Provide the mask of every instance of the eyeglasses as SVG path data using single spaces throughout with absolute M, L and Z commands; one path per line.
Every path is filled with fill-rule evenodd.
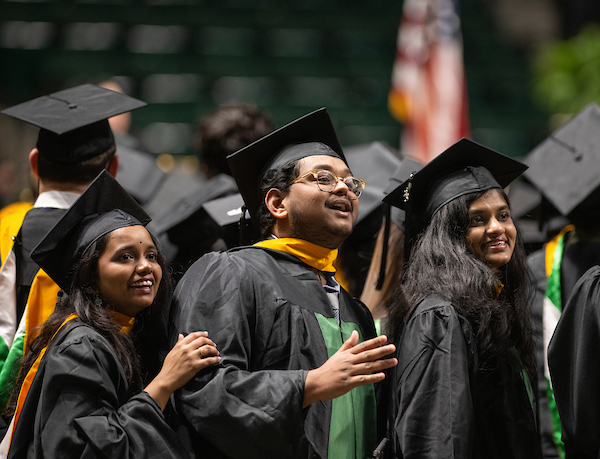
M 342 181 L 346 185 L 349 190 L 355 194 L 357 198 L 360 197 L 367 182 L 358 178 L 352 176 L 342 177 L 337 176 L 327 170 L 315 170 L 313 169 L 298 177 L 291 183 L 294 184 L 299 182 L 310 175 L 312 175 L 318 186 L 321 191 L 332 193 L 338 181 Z

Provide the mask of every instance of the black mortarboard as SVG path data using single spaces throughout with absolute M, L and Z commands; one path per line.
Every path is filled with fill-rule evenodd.
M 32 252 L 31 257 L 65 292 L 69 292 L 71 285 L 73 269 L 76 264 L 90 245 L 101 237 L 117 229 L 129 226 L 140 225 L 146 225 L 151 219 L 137 203 L 118 183 L 107 171 L 103 170 L 87 189 L 77 200 Z
M 528 154 L 524 161 L 530 167 L 525 176 L 563 216 L 567 217 L 578 208 L 587 208 L 597 203 L 600 198 L 600 138 L 600 108 L 597 104 L 593 103 L 587 106 L 572 119 L 569 123 L 555 131 Z
M 41 155 L 60 163 L 72 163 L 82 161 L 99 154 L 114 144 L 114 138 L 108 123 L 108 118 L 147 105 L 146 103 L 126 95 L 91 84 L 85 84 L 37 98 L 3 110 L 1 113 L 21 120 L 40 128 L 37 145 Z
M 423 164 L 408 158 L 404 158 L 399 166 L 390 178 L 384 191 L 384 195 L 388 195 L 406 181 L 413 174 L 414 174 L 423 168 Z M 405 214 L 404 209 L 394 206 L 390 211 L 390 218 L 400 229 L 404 229 L 404 224 Z
M 412 243 L 414 238 L 425 228 L 436 211 L 449 202 L 461 196 L 474 192 L 483 191 L 495 188 L 504 188 L 527 169 L 526 165 L 472 141 L 463 138 L 436 157 L 385 197 L 383 201 L 389 203 L 406 211 L 405 227 L 407 250 Z
M 119 158 L 119 166 L 117 176 L 117 180 L 125 189 L 132 196 L 142 205 L 150 201 L 160 188 L 167 175 L 157 165 L 155 159 L 151 154 L 119 144 L 117 139 L 117 150 Z
M 222 228 L 222 237 L 229 248 L 235 247 L 257 239 L 259 235 L 255 227 L 249 226 L 251 218 L 248 211 L 245 212 L 244 218 L 242 218 L 242 210 L 244 206 L 244 201 L 241 194 L 237 193 L 232 195 L 212 200 L 205 203 L 203 207 L 206 212 L 213 221 Z M 240 232 L 240 225 L 245 225 L 243 229 Z
M 203 208 L 204 204 L 211 200 L 230 195 L 237 192 L 237 188 L 233 178 L 225 174 L 219 174 L 202 183 L 201 187 L 196 189 L 173 204 L 164 209 L 163 212 L 155 217 L 149 227 L 156 234 L 162 234 L 180 226 L 189 233 L 188 238 L 198 237 L 194 232 L 194 227 L 202 218 L 199 214 L 203 212 Z
M 358 213 L 356 223 L 357 225 L 376 209 L 383 205 L 382 201 L 388 181 L 396 169 L 400 166 L 401 162 L 400 158 L 384 145 L 379 142 L 374 142 L 369 144 L 347 147 L 345 153 L 349 166 L 355 176 L 366 181 L 367 185 L 360 196 Z
M 211 200 L 203 204 L 203 207 L 209 216 L 221 227 L 237 224 L 241 217 L 244 201 L 241 194 L 237 193 L 232 195 Z M 249 213 L 245 216 L 250 219 Z
M 405 211 L 386 202 L 387 207 L 383 238 L 379 275 L 376 285 L 376 290 L 381 290 L 385 281 L 389 242 L 391 230 L 391 222 L 393 221 L 396 226 L 403 231 L 405 231 L 404 220 L 405 222 Z M 422 169 L 423 165 L 416 161 L 408 158 L 404 158 L 399 166 L 390 178 L 384 191 L 384 195 L 387 195 L 393 191 L 413 174 Z
M 320 155 L 335 156 L 347 163 L 333 126 L 325 108 L 321 108 L 302 117 L 276 130 L 247 146 L 228 156 L 227 160 L 253 221 L 258 223 L 257 214 L 261 202 L 260 191 L 260 183 L 270 171 L 276 171 L 286 164 L 309 156 Z

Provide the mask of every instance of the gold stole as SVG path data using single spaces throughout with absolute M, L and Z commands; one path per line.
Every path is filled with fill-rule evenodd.
M 268 239 L 254 244 L 254 246 L 262 247 L 272 249 L 292 255 L 304 263 L 319 271 L 323 271 L 335 273 L 336 269 L 334 263 L 338 254 L 338 249 L 331 249 L 320 246 L 301 239 L 291 238 L 280 238 L 278 239 Z

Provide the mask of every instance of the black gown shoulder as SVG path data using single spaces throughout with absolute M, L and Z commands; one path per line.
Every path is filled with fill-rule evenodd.
M 69 457 L 111 458 L 183 458 L 189 456 L 176 434 L 167 424 L 159 406 L 146 392 L 132 395 L 123 370 L 110 344 L 98 333 L 75 319 L 64 326 L 53 340 L 41 362 L 26 399 L 12 440 L 8 458 Z

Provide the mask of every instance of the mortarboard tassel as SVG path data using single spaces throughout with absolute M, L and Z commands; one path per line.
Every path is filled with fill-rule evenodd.
M 385 279 L 387 263 L 387 256 L 389 240 L 390 233 L 391 213 L 391 206 L 388 204 L 386 204 L 384 233 L 382 250 L 381 259 L 380 269 L 378 278 L 376 286 L 376 290 L 380 291 L 382 289 Z

